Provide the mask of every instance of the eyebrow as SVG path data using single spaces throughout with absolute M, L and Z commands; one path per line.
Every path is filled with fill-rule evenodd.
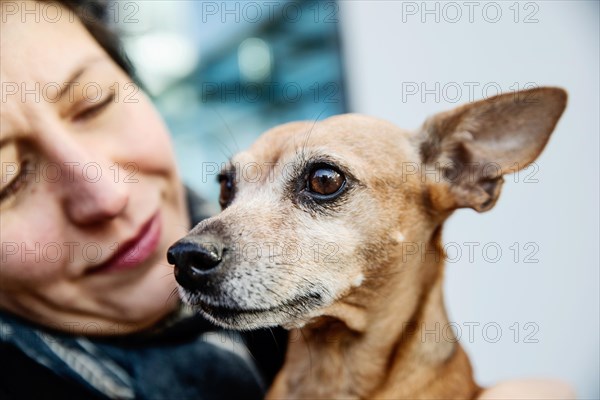
M 84 59 L 76 69 L 70 74 L 68 78 L 65 82 L 65 86 L 59 91 L 57 97 L 59 100 L 63 98 L 65 94 L 69 91 L 80 77 L 88 70 L 89 66 L 99 62 L 107 60 L 102 56 L 95 56 L 88 58 Z M 9 142 L 13 140 L 18 135 L 11 134 L 7 134 L 0 138 L 0 148 Z
M 68 92 L 75 82 L 75 80 L 79 78 L 85 71 L 86 70 L 86 66 L 81 66 L 83 67 L 78 68 L 68 79 L 65 83 L 67 84 L 59 91 L 58 98 L 61 99 L 63 98 L 64 94 Z
M 235 167 L 231 161 L 232 160 L 229 160 L 224 168 L 220 171 L 216 177 L 217 181 L 218 182 L 219 182 L 223 179 L 228 177 L 232 177 L 235 178 L 236 172 L 236 171 Z
M 76 81 L 79 77 L 80 78 L 90 65 L 104 60 L 104 57 L 99 56 L 84 60 L 81 64 L 68 78 L 65 82 L 65 86 L 59 91 L 58 96 L 61 100 L 65 93 L 67 93 Z

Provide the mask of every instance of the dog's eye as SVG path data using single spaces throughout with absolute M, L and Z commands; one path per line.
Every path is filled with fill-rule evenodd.
M 328 166 L 323 166 L 316 168 L 309 174 L 307 184 L 307 189 L 313 194 L 330 197 L 341 191 L 345 183 L 345 177 L 338 171 Z
M 233 197 L 234 191 L 234 180 L 232 174 L 221 174 L 218 178 L 220 184 L 220 188 L 219 203 L 223 210 L 228 206 L 231 201 Z

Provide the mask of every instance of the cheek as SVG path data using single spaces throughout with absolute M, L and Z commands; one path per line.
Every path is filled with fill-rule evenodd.
M 8 210 L 1 218 L 0 229 L 2 233 L 0 279 L 0 289 L 7 290 L 34 285 L 45 284 L 65 277 L 70 255 L 69 246 L 70 241 L 60 230 L 60 218 L 47 208 L 33 207 L 26 209 L 29 204 L 40 204 L 28 201 L 24 203 L 22 209 Z
M 300 222 L 297 226 L 302 227 L 294 234 L 301 242 L 303 258 L 301 265 L 303 269 L 308 271 L 325 286 L 329 288 L 333 293 L 345 290 L 350 278 L 360 274 L 362 265 L 361 261 L 356 255 L 356 251 L 364 240 L 362 233 L 356 230 L 352 224 L 339 218 L 333 218 L 328 220 L 321 221 L 313 219 Z
M 139 169 L 148 172 L 174 174 L 176 169 L 173 149 L 168 130 L 164 123 L 148 99 L 144 96 L 139 96 L 136 103 L 125 103 L 120 105 L 124 108 L 112 127 L 118 133 L 115 152 L 120 154 L 120 158 L 134 164 Z

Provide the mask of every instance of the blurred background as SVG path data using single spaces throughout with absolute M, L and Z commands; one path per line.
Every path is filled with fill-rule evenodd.
M 448 222 L 443 237 L 449 257 L 446 276 L 446 298 L 453 329 L 471 357 L 479 384 L 490 385 L 504 379 L 550 377 L 563 379 L 574 385 L 580 399 L 600 398 L 599 379 L 599 119 L 599 3 L 595 1 L 429 2 L 395 1 L 226 1 L 118 1 L 113 7 L 113 18 L 124 33 L 126 49 L 147 88 L 172 131 L 183 179 L 216 205 L 217 192 L 216 173 L 226 158 L 249 145 L 261 132 L 279 123 L 304 119 L 314 120 L 345 112 L 359 112 L 385 118 L 405 128 L 417 128 L 428 115 L 495 94 L 546 85 L 561 86 L 569 92 L 569 104 L 542 156 L 531 167 L 506 179 L 501 199 L 491 212 L 458 211 Z
M 153 97 L 174 136 L 176 149 L 183 177 L 188 184 L 216 203 L 218 188 L 216 177 L 221 166 L 232 154 L 249 146 L 259 134 L 276 125 L 289 121 L 321 119 L 348 111 L 344 89 L 339 26 L 339 6 L 334 2 L 307 2 L 277 1 L 272 2 L 150 1 L 133 2 L 126 1 L 116 4 L 113 13 L 124 35 L 126 50 L 147 90 Z

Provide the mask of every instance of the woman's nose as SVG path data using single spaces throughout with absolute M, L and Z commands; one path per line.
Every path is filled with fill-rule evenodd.
M 86 225 L 102 222 L 116 217 L 123 212 L 128 203 L 129 195 L 126 185 L 115 178 L 123 174 L 114 174 L 118 168 L 118 164 L 109 165 L 108 163 L 102 164 L 91 161 L 86 162 L 72 162 L 67 181 L 63 186 L 63 197 L 66 214 L 75 224 Z

